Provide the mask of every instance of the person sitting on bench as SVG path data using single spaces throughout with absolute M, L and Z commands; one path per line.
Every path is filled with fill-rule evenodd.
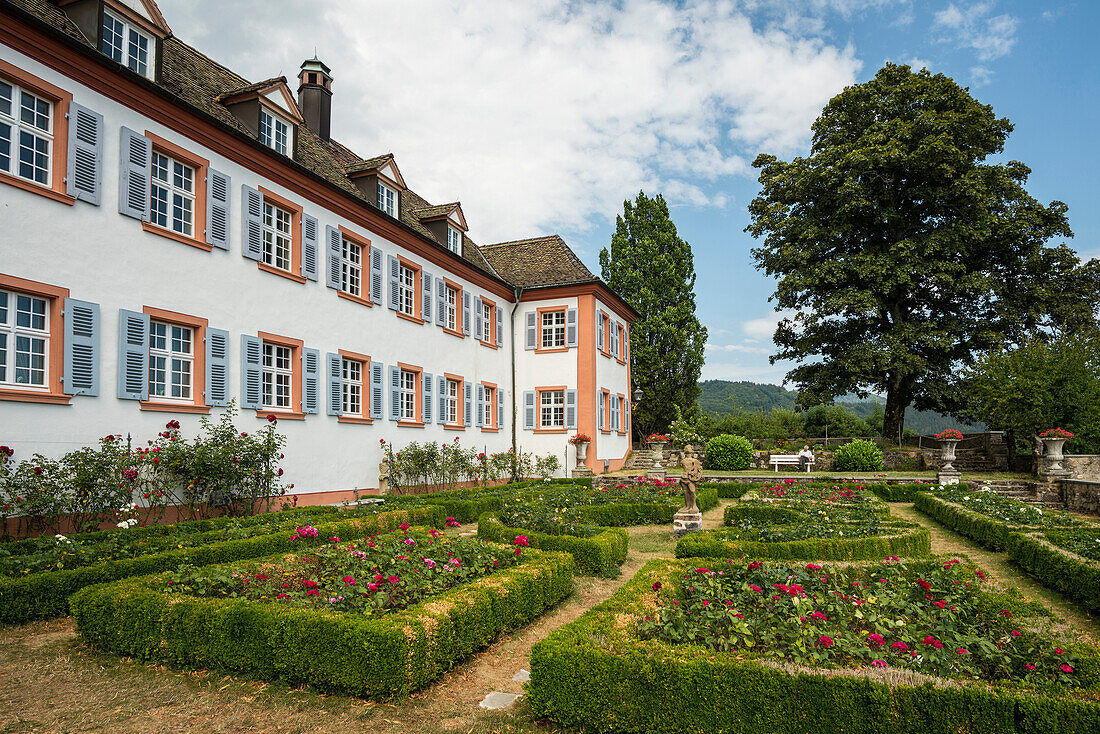
M 807 470 L 809 464 L 813 463 L 814 457 L 813 453 L 808 445 L 804 445 L 803 449 L 798 453 L 799 465 L 799 470 Z

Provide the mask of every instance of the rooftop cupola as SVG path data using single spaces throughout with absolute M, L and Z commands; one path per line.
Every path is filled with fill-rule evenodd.
M 300 67 L 298 95 L 298 105 L 309 128 L 322 139 L 330 140 L 331 118 L 332 77 L 330 68 L 316 57 L 304 61 Z

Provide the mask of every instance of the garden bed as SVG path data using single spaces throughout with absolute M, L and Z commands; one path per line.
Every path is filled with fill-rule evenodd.
M 755 732 L 1090 732 L 1100 731 L 1100 664 L 1093 649 L 1048 639 L 1032 623 L 1030 606 L 984 590 L 979 571 L 965 562 L 938 560 L 825 567 L 734 561 L 707 568 L 703 560 L 652 561 L 609 600 L 537 644 L 532 651 L 528 701 L 533 712 L 566 726 L 599 731 L 654 732 L 706 731 Z
M 571 592 L 573 563 L 570 555 L 490 546 L 472 539 L 453 541 L 404 533 L 396 537 L 376 538 L 349 548 L 347 544 L 239 564 L 135 578 L 81 590 L 71 601 L 80 636 L 99 649 L 145 660 L 157 660 L 175 667 L 237 671 L 255 677 L 364 697 L 383 698 L 418 690 L 474 651 L 489 645 L 500 633 L 530 622 Z
M 1002 551 L 1007 549 L 1009 536 L 1015 533 L 1061 528 L 1088 527 L 1092 525 L 1065 512 L 1038 507 L 991 492 L 969 490 L 960 488 L 941 488 L 931 492 L 920 492 L 915 495 L 914 505 L 917 510 L 933 518 L 964 536 L 991 550 Z
M 37 619 L 46 619 L 69 614 L 69 597 L 84 587 L 130 577 L 171 570 L 186 564 L 201 566 L 263 556 L 326 542 L 331 537 L 350 539 L 396 528 L 405 522 L 443 526 L 443 517 L 440 508 L 428 506 L 374 514 L 362 513 L 342 519 L 339 515 L 319 514 L 313 517 L 325 518 L 327 522 L 316 522 L 316 535 L 303 535 L 294 529 L 240 538 L 219 536 L 202 545 L 174 548 L 132 557 L 103 560 L 79 567 L 34 573 L 0 579 L 0 624 L 18 624 Z M 145 529 L 133 528 L 129 530 L 108 531 L 123 539 L 126 533 Z M 138 542 L 151 537 L 168 537 L 160 534 L 138 533 Z M 271 527 L 263 524 L 250 524 L 249 530 Z M 291 523 L 301 516 L 291 513 Z M 271 513 L 272 521 L 278 520 L 278 513 Z M 223 533 L 224 529 L 211 532 Z
M 1062 593 L 1093 612 L 1100 612 L 1100 528 L 1051 530 L 1040 533 L 1013 533 L 1007 537 L 1007 549 L 1010 559 L 1022 569 L 1045 585 Z
M 610 570 L 622 564 L 625 560 L 628 546 L 628 536 L 626 530 L 619 528 L 597 528 L 590 534 L 583 537 L 569 534 L 549 534 L 523 528 L 505 526 L 494 513 L 485 513 L 478 519 L 478 538 L 512 544 L 517 537 L 523 537 L 534 548 L 566 552 L 573 557 L 577 572 L 593 574 Z

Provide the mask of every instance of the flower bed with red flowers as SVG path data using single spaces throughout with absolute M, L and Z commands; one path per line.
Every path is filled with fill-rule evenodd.
M 567 727 L 630 732 L 725 731 L 782 734 L 874 732 L 1096 732 L 1100 726 L 1100 659 L 1091 647 L 1050 637 L 1038 607 L 992 589 L 980 570 L 963 559 L 946 558 L 839 565 L 748 561 L 653 560 L 609 600 L 534 645 L 527 701 L 533 713 Z
M 435 533 L 406 533 L 354 543 L 331 543 L 322 548 L 252 562 L 127 579 L 84 589 L 72 597 L 72 612 L 83 640 L 99 649 L 134 658 L 164 662 L 174 667 L 238 671 L 250 676 L 358 696 L 384 698 L 419 689 L 504 632 L 530 622 L 572 591 L 573 560 L 568 554 L 548 553 L 514 545 L 492 546 L 471 540 L 445 541 Z

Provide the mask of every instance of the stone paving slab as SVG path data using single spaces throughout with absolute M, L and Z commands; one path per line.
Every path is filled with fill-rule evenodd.
M 530 675 L 529 671 L 525 669 L 522 669 L 514 675 L 512 679 L 514 681 L 526 682 L 530 680 Z
M 509 707 L 517 700 L 522 697 L 522 694 L 516 694 L 500 692 L 491 692 L 479 703 L 479 707 L 494 710 L 503 709 Z

